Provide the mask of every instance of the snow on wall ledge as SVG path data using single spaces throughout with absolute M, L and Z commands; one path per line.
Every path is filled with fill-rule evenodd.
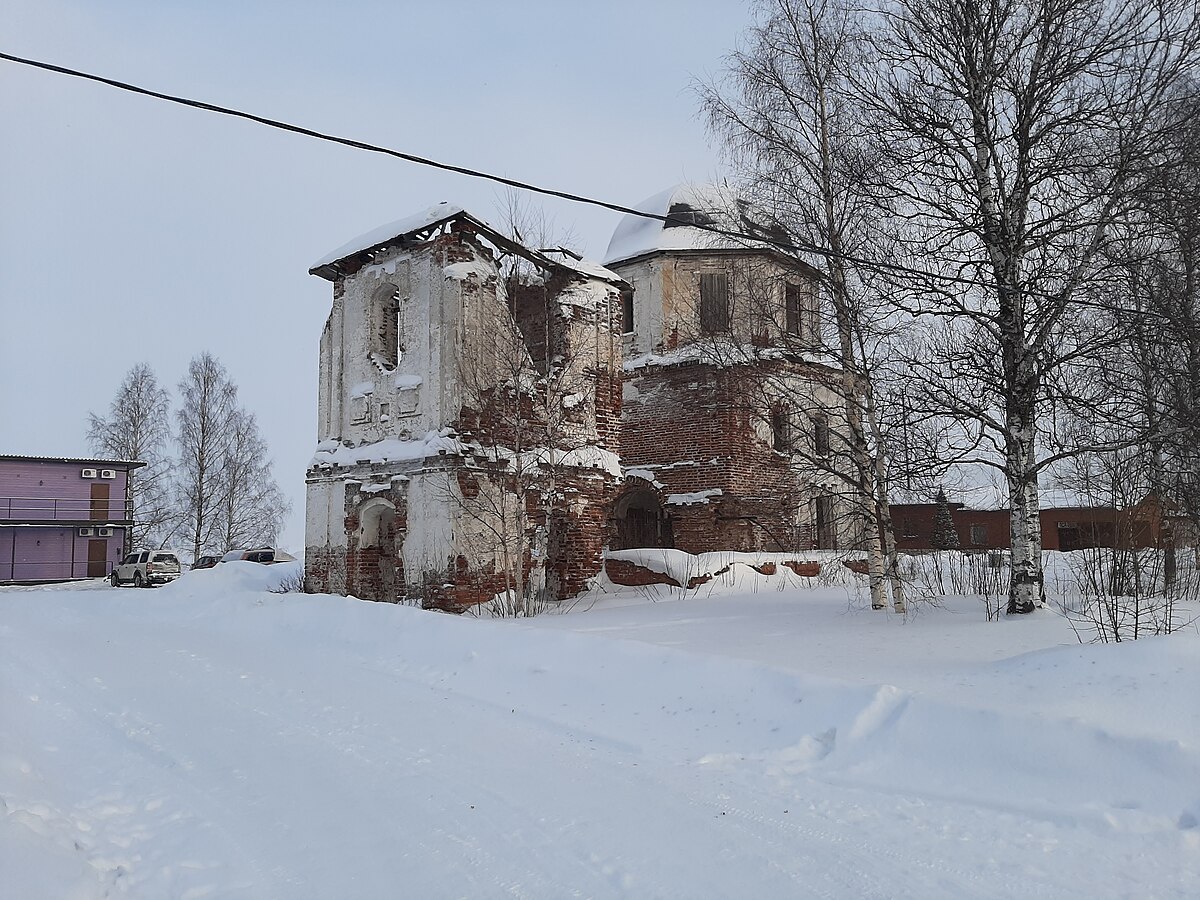
M 457 439 L 449 428 L 437 432 L 428 432 L 423 438 L 406 440 L 398 439 L 388 439 L 356 447 L 347 447 L 335 440 L 327 440 L 320 443 L 310 463 L 310 467 L 333 466 L 348 467 L 364 463 L 379 463 L 421 460 L 430 456 L 447 455 L 463 455 L 468 446 Z
M 711 498 L 721 496 L 725 493 L 721 488 L 712 488 L 699 491 L 687 493 L 674 493 L 667 496 L 667 505 L 682 505 L 707 504 Z
M 675 350 L 663 352 L 650 352 L 625 360 L 622 367 L 626 373 L 653 366 L 662 367 L 700 363 L 719 366 L 747 365 L 754 362 L 789 359 L 831 368 L 836 368 L 836 361 L 828 354 L 818 351 L 799 353 L 781 348 L 760 348 L 721 339 L 707 339 L 685 345 Z

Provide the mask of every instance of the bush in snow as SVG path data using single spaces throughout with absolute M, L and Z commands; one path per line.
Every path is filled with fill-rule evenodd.
M 1178 566 L 1172 578 L 1167 577 L 1167 551 L 1152 549 L 1090 548 L 1066 554 L 1066 565 L 1071 577 L 1059 605 L 1081 641 L 1085 638 L 1104 643 L 1133 640 L 1150 635 L 1169 634 L 1194 621 L 1200 608 L 1200 575 L 1194 558 Z

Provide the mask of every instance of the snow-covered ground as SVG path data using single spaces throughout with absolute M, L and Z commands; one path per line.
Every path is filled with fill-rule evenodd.
M 761 898 L 1200 897 L 1200 636 L 1193 631 L 1117 645 L 1080 645 L 1066 623 L 1051 612 L 988 624 L 979 603 L 961 599 L 905 617 L 868 610 L 854 587 L 799 588 L 790 579 L 758 577 L 742 567 L 694 592 L 660 588 L 593 594 L 568 613 L 512 622 L 454 617 L 337 597 L 269 593 L 266 583 L 286 570 L 233 562 L 154 591 L 87 587 L 0 590 L 0 896 L 17 898 L 168 897 L 322 898 L 563 897 Z

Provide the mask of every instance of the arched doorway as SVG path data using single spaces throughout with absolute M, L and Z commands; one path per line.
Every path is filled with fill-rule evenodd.
M 397 549 L 397 519 L 395 507 L 390 501 L 376 497 L 364 504 L 359 510 L 355 560 L 354 593 L 361 598 L 393 602 L 398 599 L 402 580 Z
M 656 492 L 649 487 L 634 487 L 620 497 L 614 508 L 615 532 L 613 549 L 658 548 L 673 548 L 671 521 L 665 512 Z

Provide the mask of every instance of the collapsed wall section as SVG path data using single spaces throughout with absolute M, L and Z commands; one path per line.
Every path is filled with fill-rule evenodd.
M 831 498 L 819 513 L 838 516 L 846 486 L 820 471 L 811 420 L 801 411 L 793 409 L 786 446 L 772 428 L 773 395 L 812 396 L 811 408 L 836 409 L 836 395 L 822 382 L 826 374 L 806 365 L 782 360 L 756 362 L 752 365 L 728 365 L 690 360 L 672 364 L 637 363 L 627 369 L 624 387 L 622 447 L 628 492 L 653 490 L 667 524 L 658 528 L 661 544 L 694 553 L 718 550 L 782 551 L 848 543 L 850 535 L 819 535 L 817 498 Z M 624 505 L 617 503 L 617 547 L 644 545 L 654 538 L 634 523 L 624 525 Z

